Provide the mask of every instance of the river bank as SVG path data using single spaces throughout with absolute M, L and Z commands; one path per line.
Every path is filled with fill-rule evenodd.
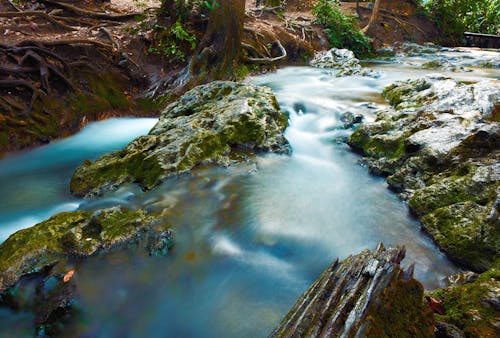
M 415 275 L 430 289 L 445 285 L 444 277 L 459 270 L 447 261 L 407 214 L 405 205 L 387 191 L 383 180 L 366 175 L 366 169 L 357 165 L 358 157 L 348 152 L 344 142 L 352 131 L 352 123 L 347 123 L 347 112 L 362 114 L 365 121 L 374 120 L 377 110 L 385 105 L 379 94 L 383 88 L 396 80 L 419 76 L 428 71 L 423 64 L 440 55 L 429 54 L 410 57 L 407 64 L 384 62 L 371 67 L 382 75 L 378 78 L 353 76 L 337 77 L 332 71 L 303 67 L 287 68 L 274 73 L 250 79 L 255 83 L 273 87 L 281 107 L 289 115 L 290 125 L 285 134 L 293 149 L 292 156 L 274 155 L 258 156 L 255 163 L 243 163 L 225 168 L 202 166 L 191 171 L 191 175 L 172 178 L 150 192 L 142 192 L 137 185 L 127 185 L 98 199 L 78 201 L 78 208 L 94 210 L 116 205 L 134 209 L 145 208 L 150 212 L 170 210 L 169 222 L 175 233 L 175 245 L 166 257 L 156 259 L 119 252 L 92 257 L 74 266 L 80 312 L 65 329 L 69 332 L 93 332 L 102 336 L 123 328 L 131 332 L 147 325 L 153 335 L 165 312 L 177 320 L 163 324 L 163 332 L 189 332 L 193 335 L 207 331 L 206 308 L 213 309 L 211 336 L 252 335 L 257 324 L 262 335 L 268 334 L 295 299 L 335 257 L 343 257 L 367 247 L 374 248 L 378 242 L 408 245 L 408 261 L 416 261 Z M 460 60 L 474 64 L 471 72 L 452 73 L 461 78 L 496 77 L 494 71 L 473 67 L 484 55 L 468 60 L 469 55 L 447 51 Z M 169 281 L 153 293 L 165 302 L 143 299 L 139 307 L 149 310 L 143 316 L 131 309 L 137 307 L 137 296 L 153 291 L 143 283 L 145 279 L 159 283 L 163 278 Z M 99 324 L 108 315 L 99 309 L 103 294 L 129 322 L 110 318 L 106 327 Z M 32 319 L 10 313 L 2 318 L 21 327 Z M 79 161 L 96 159 L 97 155 L 85 155 Z M 241 285 L 245 285 L 246 293 L 237 297 Z M 207 290 L 216 290 L 213 297 L 206 297 Z M 242 317 L 252 318 L 252 322 L 242 323 Z M 228 317 L 235 326 L 227 328 Z M 24 208 L 29 208 L 27 200 L 23 200 Z M 277 284 L 283 291 L 275 293 Z M 415 58 L 423 62 L 415 65 Z M 13 180 L 7 173 L 6 181 Z M 264 308 L 270 310 L 258 314 Z M 1 195 L 11 196 L 8 191 Z

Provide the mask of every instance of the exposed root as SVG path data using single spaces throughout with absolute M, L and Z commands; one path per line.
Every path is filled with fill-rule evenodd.
M 411 33 L 406 27 L 408 25 L 413 27 L 419 31 L 425 37 L 423 38 L 427 38 L 427 34 L 419 27 L 416 25 L 409 22 L 403 20 L 393 15 L 386 13 L 386 11 L 382 11 L 381 16 L 393 20 L 401 26 L 410 37 Z
M 72 12 L 79 15 L 82 15 L 98 19 L 118 20 L 124 20 L 129 19 L 141 14 L 141 13 L 114 14 L 109 14 L 101 12 L 97 12 L 83 9 L 79 7 L 66 3 L 50 0 L 39 0 L 42 2 L 57 6 L 64 9 Z
M 50 15 L 44 12 L 40 11 L 26 11 L 24 12 L 0 12 L 0 17 L 12 18 L 16 17 L 23 18 L 26 20 L 30 21 L 31 17 L 36 16 L 44 19 L 58 26 L 67 30 L 71 30 L 72 31 L 77 29 L 73 27 L 65 24 L 54 18 Z
M 287 52 L 279 40 L 275 40 L 277 41 L 275 42 L 279 48 L 281 52 L 281 55 L 276 57 L 265 57 L 257 58 L 247 57 L 247 61 L 257 63 L 270 63 L 278 61 L 283 59 L 287 57 Z

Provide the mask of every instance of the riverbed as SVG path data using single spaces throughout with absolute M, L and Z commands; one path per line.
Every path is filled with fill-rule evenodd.
M 459 271 L 420 230 L 418 222 L 409 215 L 406 204 L 387 189 L 384 179 L 372 176 L 344 142 L 353 129 L 344 129 L 343 113 L 363 114 L 365 122 L 372 120 L 377 109 L 386 105 L 379 93 L 385 86 L 397 80 L 422 76 L 432 72 L 469 81 L 500 77 L 499 69 L 481 67 L 481 62 L 499 54 L 477 51 L 447 51 L 439 55 L 423 55 L 385 60 L 369 60 L 364 64 L 380 74 L 378 78 L 354 76 L 336 78 L 333 71 L 306 67 L 286 67 L 274 73 L 250 78 L 254 84 L 270 86 L 275 92 L 282 109 L 288 114 L 290 125 L 285 133 L 293 149 L 292 155 L 262 155 L 248 162 L 226 168 L 199 167 L 189 175 L 169 180 L 151 192 L 143 192 L 133 184 L 94 200 L 77 199 L 69 194 L 69 180 L 74 169 L 85 159 L 94 160 L 103 153 L 120 149 L 136 136 L 147 133 L 156 119 L 114 119 L 90 124 L 78 134 L 37 149 L 8 156 L 0 161 L 0 242 L 19 229 L 33 225 L 60 211 L 103 208 L 116 205 L 168 212 L 175 235 L 175 247 L 166 257 L 153 257 L 126 251 L 91 258 L 78 266 L 74 278 L 78 286 L 77 315 L 65 329 L 65 336 L 100 337 L 265 337 L 287 312 L 299 296 L 335 258 L 343 258 L 367 248 L 373 250 L 380 241 L 388 245 L 406 245 L 407 251 L 406 266 L 415 261 L 415 276 L 429 289 L 444 285 L 445 276 Z M 31 315 L 0 309 L 0 336 L 32 336 Z M 451 60 L 465 68 L 453 71 L 424 69 L 421 65 L 437 56 Z

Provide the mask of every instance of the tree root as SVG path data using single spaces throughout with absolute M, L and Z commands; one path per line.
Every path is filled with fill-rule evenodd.
M 30 115 L 32 107 L 35 101 L 42 92 L 36 88 L 33 84 L 25 80 L 15 80 L 9 79 L 11 80 L 0 80 L 0 87 L 25 87 L 31 90 L 32 90 L 32 94 L 30 102 L 28 107 L 26 111 L 25 112 L 26 115 Z
M 141 14 L 141 13 L 114 14 L 110 14 L 82 9 L 82 8 L 66 3 L 50 0 L 39 0 L 42 2 L 50 4 L 59 7 L 77 14 L 99 19 L 107 19 L 116 21 L 129 19 Z
M 276 57 L 267 57 L 255 58 L 247 57 L 246 61 L 257 63 L 270 63 L 278 61 L 283 59 L 287 57 L 287 52 L 279 40 L 275 40 L 277 41 L 275 42 L 278 46 L 279 47 L 282 54 L 280 56 Z M 249 45 L 245 44 L 244 47 L 248 46 Z
M 386 14 L 385 11 L 382 11 L 381 16 L 394 20 L 397 23 L 403 28 L 408 35 L 411 35 L 411 32 L 404 26 L 407 25 L 412 26 L 420 32 L 421 32 L 424 38 L 427 38 L 427 34 L 419 27 L 418 26 L 407 21 L 405 21 L 391 14 Z
M 33 16 L 37 16 L 46 20 L 58 26 L 67 30 L 71 30 L 72 31 L 77 29 L 73 27 L 65 24 L 54 18 L 50 15 L 44 12 L 40 11 L 26 11 L 24 12 L 0 12 L 0 17 L 12 18 L 16 17 L 23 18 L 29 21 L 29 17 Z
M 50 46 L 73 45 L 93 45 L 107 49 L 113 49 L 113 45 L 106 44 L 96 40 L 88 39 L 81 39 L 77 38 L 75 39 L 70 39 L 48 40 L 24 40 L 19 43 L 18 42 L 18 46 L 28 46 L 33 45 Z

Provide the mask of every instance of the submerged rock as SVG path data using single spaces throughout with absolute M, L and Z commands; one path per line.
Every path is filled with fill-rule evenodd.
M 86 257 L 124 245 L 137 244 L 140 240 L 151 244 L 152 249 L 158 247 L 157 240 L 163 242 L 167 241 L 167 245 L 160 245 L 159 249 L 164 251 L 164 246 L 171 246 L 170 232 L 165 233 L 166 227 L 166 220 L 148 215 L 142 210 L 133 211 L 117 207 L 92 212 L 88 211 L 62 212 L 47 220 L 32 227 L 16 232 L 0 245 L 0 294 L 17 283 L 22 277 L 39 273 L 43 273 L 62 261 L 72 258 Z M 156 251 L 152 250 L 151 254 L 156 254 Z
M 375 252 L 366 250 L 355 256 L 350 256 L 341 262 L 337 260 L 329 267 L 324 272 L 300 298 L 275 330 L 271 333 L 270 337 L 428 337 L 433 335 L 433 315 L 423 302 L 423 286 L 412 277 L 412 268 L 405 272 L 399 265 L 405 254 L 405 248 L 386 249 L 380 244 Z
M 338 77 L 356 75 L 376 78 L 380 77 L 380 74 L 374 71 L 362 67 L 359 60 L 355 57 L 353 52 L 347 49 L 341 49 L 333 48 L 329 50 L 317 53 L 311 61 L 309 65 L 319 68 L 333 68 L 339 71 L 334 75 Z
M 472 83 L 459 82 L 440 76 L 431 76 L 424 78 L 398 82 L 384 89 L 383 94 L 393 107 L 378 112 L 375 122 L 365 124 L 352 134 L 348 142 L 352 149 L 363 154 L 371 172 L 388 177 L 389 187 L 408 200 L 412 212 L 421 218 L 423 228 L 453 260 L 475 271 L 484 272 L 498 256 L 500 238 L 498 217 L 500 184 L 500 125 L 497 121 L 497 111 L 500 104 L 500 82 L 495 80 Z
M 241 151 L 287 153 L 291 150 L 283 134 L 287 124 L 287 118 L 280 110 L 278 102 L 269 88 L 233 82 L 217 81 L 193 89 L 171 104 L 163 111 L 158 122 L 148 135 L 139 137 L 122 150 L 105 155 L 94 162 L 81 165 L 75 172 L 71 180 L 71 192 L 78 196 L 95 195 L 114 188 L 128 182 L 137 182 L 145 189 L 151 189 L 168 177 L 188 172 L 196 166 L 203 163 L 229 164 L 231 159 L 235 159 Z
M 116 207 L 93 212 L 87 211 L 64 212 L 56 215 L 49 219 L 30 228 L 16 232 L 0 245 L 0 305 L 27 312 L 32 312 L 35 316 L 34 328 L 38 336 L 58 336 L 62 324 L 70 319 L 77 309 L 74 305 L 78 294 L 77 284 L 72 280 L 75 273 L 74 265 L 81 259 L 113 249 L 123 247 L 142 248 L 151 255 L 165 255 L 172 245 L 171 231 L 167 229 L 165 218 L 147 215 L 143 210 L 134 211 Z

